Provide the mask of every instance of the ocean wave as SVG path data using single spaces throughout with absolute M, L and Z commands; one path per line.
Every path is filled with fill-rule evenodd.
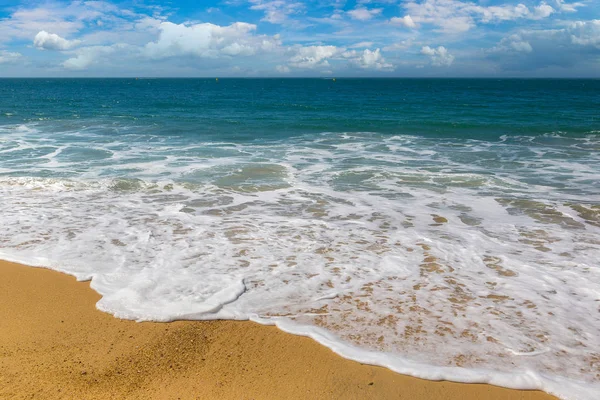
M 0 149 L 0 214 L 4 226 L 0 236 L 0 258 L 53 268 L 92 281 L 92 287 L 103 296 L 97 307 L 124 319 L 165 321 L 177 319 L 250 319 L 314 338 L 344 356 L 424 378 L 494 383 L 509 387 L 542 389 L 566 398 L 592 399 L 599 389 L 597 291 L 600 273 L 596 260 L 600 259 L 599 158 L 594 138 L 536 137 L 529 141 L 513 135 L 498 141 L 383 134 L 372 132 L 325 133 L 256 141 L 198 140 L 178 134 L 153 137 L 132 129 L 120 135 L 107 127 L 47 132 L 38 125 L 4 129 Z M 565 140 L 559 147 L 553 140 Z

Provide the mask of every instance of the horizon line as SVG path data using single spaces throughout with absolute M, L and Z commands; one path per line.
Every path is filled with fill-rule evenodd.
M 488 76 L 465 76 L 455 77 L 433 76 L 426 76 L 422 77 L 416 76 L 401 76 L 397 77 L 375 76 L 354 77 L 346 76 L 317 77 L 303 76 L 289 76 L 283 77 L 273 76 L 255 77 L 217 76 L 212 76 L 66 76 L 62 77 L 52 76 L 12 76 L 4 77 L 0 76 L 0 79 L 135 79 L 194 79 L 281 79 L 285 80 L 296 79 L 312 79 L 325 80 L 342 79 L 346 80 L 357 79 L 378 79 L 382 80 L 389 79 L 487 79 L 485 80 L 493 79 L 502 80 L 511 79 L 534 80 L 600 80 L 600 77 L 533 77 L 511 76 L 500 77 Z

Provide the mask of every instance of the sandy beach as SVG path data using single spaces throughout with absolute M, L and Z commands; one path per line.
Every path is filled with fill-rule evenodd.
M 555 398 L 539 391 L 517 391 L 486 385 L 428 381 L 400 375 L 383 368 L 366 365 L 344 359 L 310 339 L 286 334 L 273 327 L 262 326 L 251 322 L 218 321 L 208 322 L 139 323 L 117 319 L 96 309 L 94 305 L 100 296 L 85 283 L 78 282 L 72 277 L 48 270 L 0 261 L 0 399 L 7 399 L 353 399 L 517 399 L 538 400 Z

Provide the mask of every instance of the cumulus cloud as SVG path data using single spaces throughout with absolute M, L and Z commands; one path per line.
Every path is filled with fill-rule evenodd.
M 289 66 L 294 68 L 305 69 L 329 68 L 331 65 L 329 60 L 339 62 L 362 69 L 377 70 L 393 70 L 393 65 L 386 62 L 379 48 L 372 50 L 368 49 L 360 50 L 347 50 L 346 48 L 333 46 L 309 46 L 305 47 L 299 46 L 295 46 L 292 50 L 296 53 L 289 59 Z
M 576 21 L 569 23 L 564 29 L 536 30 L 525 30 L 502 39 L 498 45 L 490 50 L 493 52 L 509 52 L 514 51 L 528 53 L 532 52 L 534 49 L 530 43 L 536 44 L 535 48 L 547 48 L 550 44 L 556 49 L 560 48 L 562 52 L 577 51 L 596 52 L 600 54 L 600 20 L 592 20 L 590 21 Z M 565 53 L 557 55 L 562 57 Z
M 416 28 L 416 24 L 410 15 L 407 15 L 403 17 L 395 17 L 391 18 L 390 23 L 397 25 L 403 26 L 409 28 Z
M 569 36 L 571 43 L 575 45 L 600 49 L 600 20 L 592 20 L 590 21 L 576 21 L 572 23 L 565 29 L 561 31 L 561 35 L 565 41 L 567 35 Z
M 353 51 L 348 51 L 343 53 L 343 57 L 348 59 L 352 63 L 363 69 L 385 70 L 389 70 L 393 69 L 393 65 L 386 62 L 386 61 L 382 55 L 379 48 L 372 50 L 366 49 L 361 52 Z
M 306 16 L 308 2 L 300 0 L 229 0 L 221 3 L 219 13 L 227 14 L 230 6 L 238 7 L 242 4 L 255 11 L 247 15 L 256 19 L 222 26 L 203 22 L 169 23 L 168 10 L 137 4 L 124 9 L 108 1 L 47 0 L 16 5 L 0 21 L 0 63 L 24 63 L 20 50 L 26 40 L 36 49 L 58 51 L 60 56 L 40 52 L 27 63 L 27 69 L 35 74 L 59 70 L 46 68 L 54 62 L 72 71 L 90 70 L 100 74 L 138 73 L 151 75 L 198 74 L 215 71 L 237 75 L 299 74 L 308 75 L 329 72 L 352 75 L 360 71 L 390 71 L 396 69 L 404 73 L 415 67 L 452 65 L 455 57 L 444 47 L 422 46 L 433 41 L 430 35 L 463 33 L 479 25 L 515 21 L 508 33 L 487 51 L 480 49 L 481 41 L 473 41 L 465 35 L 460 46 L 465 61 L 468 52 L 472 71 L 491 71 L 544 68 L 551 66 L 571 66 L 572 71 L 584 65 L 588 74 L 597 75 L 597 64 L 600 59 L 600 21 L 569 21 L 556 15 L 572 13 L 592 4 L 590 0 L 541 0 L 487 1 L 465 0 L 360 0 L 353 2 L 329 0 L 312 9 Z M 399 4 L 403 12 L 391 19 L 383 11 L 383 5 Z M 284 24 L 283 39 L 272 31 L 277 28 L 269 24 Z M 505 32 L 505 26 L 495 26 L 494 32 Z M 310 31 L 295 29 L 310 24 Z M 381 24 L 371 23 L 376 18 L 381 18 Z M 187 17 L 181 10 L 178 18 Z
M 41 4 L 32 8 L 25 5 L 17 6 L 15 10 L 7 17 L 0 19 L 0 42 L 6 42 L 16 39 L 24 39 L 29 40 L 41 31 L 51 32 L 62 37 L 71 36 L 87 28 L 94 27 L 100 27 L 107 24 L 114 30 L 130 26 L 132 19 L 144 17 L 129 10 L 123 9 L 109 2 L 103 1 L 81 1 L 61 2 L 49 0 L 42 2 L 33 2 Z
M 514 34 L 509 36 L 502 39 L 498 45 L 491 50 L 494 51 L 511 51 L 529 53 L 533 50 L 531 44 L 521 36 L 518 34 Z
M 354 9 L 347 12 L 352 19 L 362 21 L 367 21 L 382 13 L 382 8 L 370 9 L 363 7 L 358 7 Z
M 512 70 L 532 70 L 550 67 L 569 67 L 588 62 L 597 63 L 600 56 L 600 20 L 591 20 L 589 21 L 576 21 L 569 23 L 562 29 L 523 30 L 505 37 L 493 48 L 489 52 L 489 57 L 498 62 L 503 69 Z
M 506 4 L 494 6 L 483 6 L 476 3 L 458 0 L 425 0 L 420 2 L 416 0 L 410 0 L 403 5 L 414 24 L 431 24 L 436 26 L 444 32 L 455 33 L 465 32 L 474 27 L 478 23 L 492 23 L 522 19 L 537 20 L 546 18 L 558 11 L 571 11 L 582 5 L 579 3 L 566 3 L 562 0 L 554 0 L 556 9 L 544 1 L 531 8 L 521 3 L 516 5 Z M 403 23 L 406 27 L 407 20 L 401 21 L 405 17 L 392 19 L 392 22 Z
M 256 25 L 241 22 L 237 22 L 227 26 L 220 26 L 209 23 L 193 24 L 176 24 L 169 22 L 162 22 L 160 26 L 160 34 L 157 41 L 148 43 L 145 47 L 145 54 L 150 58 L 157 59 L 178 56 L 193 56 L 215 59 L 224 56 L 250 56 L 255 54 L 259 51 L 268 52 L 280 46 L 279 36 L 255 35 Z
M 534 7 L 532 11 L 529 12 L 528 17 L 531 19 L 541 19 L 546 18 L 555 12 L 554 8 L 544 2 L 543 2 L 539 5 Z
M 73 52 L 73 56 L 61 64 L 66 69 L 75 71 L 84 70 L 97 63 L 102 60 L 106 60 L 112 56 L 116 52 L 122 50 L 130 50 L 130 55 L 135 50 L 128 45 L 124 44 L 116 44 L 109 46 L 91 46 L 79 48 Z
M 40 7 L 29 9 L 18 9 L 8 17 L 0 20 L 0 41 L 8 41 L 16 39 L 25 39 L 29 40 L 42 30 L 51 30 L 59 34 L 64 35 L 72 34 L 78 31 L 84 27 L 83 21 L 63 9 L 51 6 L 49 7 Z
M 22 54 L 21 54 L 17 52 L 12 52 L 4 50 L 0 50 L 0 64 L 7 63 L 12 63 L 16 62 L 22 58 Z
M 344 49 L 340 49 L 335 46 L 305 46 L 307 47 L 298 46 L 294 48 L 296 54 L 290 59 L 290 65 L 296 68 L 309 69 L 313 69 L 319 67 L 328 67 L 329 65 L 328 59 L 333 57 L 340 53 Z
M 440 46 L 436 48 L 432 48 L 428 46 L 424 46 L 421 50 L 421 54 L 429 57 L 430 59 L 431 65 L 436 66 L 450 66 L 454 61 L 454 56 L 450 54 L 444 46 Z
M 112 45 L 92 45 L 77 47 L 78 43 L 44 31 L 39 33 L 34 41 L 37 48 L 61 50 L 71 56 L 61 64 L 66 70 L 79 71 L 110 64 L 113 59 L 128 59 L 143 63 L 153 60 L 179 59 L 179 65 L 195 66 L 193 58 L 204 58 L 203 66 L 213 68 L 229 64 L 233 68 L 240 67 L 242 62 L 247 65 L 261 65 L 268 61 L 277 72 L 283 74 L 290 73 L 295 69 L 330 71 L 331 67 L 330 62 L 352 68 L 376 70 L 392 70 L 392 65 L 385 60 L 380 49 L 370 50 L 371 42 L 357 43 L 354 47 L 361 50 L 348 50 L 344 47 L 329 45 L 314 45 L 308 46 L 298 45 L 284 46 L 278 34 L 273 36 L 258 34 L 256 25 L 242 22 L 238 22 L 225 26 L 221 26 L 209 23 L 189 23 L 175 24 L 170 21 L 146 20 L 137 23 L 156 27 L 157 35 L 155 40 L 139 45 L 120 43 Z
M 56 50 L 61 51 L 68 50 L 78 45 L 81 42 L 78 40 L 67 40 L 56 34 L 47 32 L 43 30 L 36 34 L 33 43 L 36 48 L 46 50 Z

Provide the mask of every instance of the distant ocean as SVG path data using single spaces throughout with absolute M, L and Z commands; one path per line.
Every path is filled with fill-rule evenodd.
M 120 318 L 162 321 L 181 319 L 248 319 L 278 326 L 285 331 L 310 336 L 343 356 L 424 378 L 490 383 L 515 388 L 539 388 L 567 399 L 598 399 L 600 386 L 600 80 L 327 79 L 1 79 L 0 88 L 0 258 L 55 269 L 89 280 L 103 297 L 97 307 Z

